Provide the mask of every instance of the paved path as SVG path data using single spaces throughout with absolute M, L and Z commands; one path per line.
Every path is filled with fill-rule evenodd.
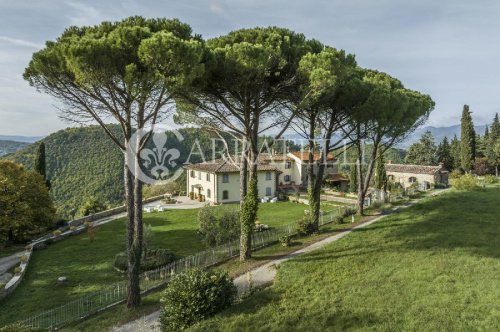
M 20 261 L 20 257 L 25 253 L 23 252 L 19 252 L 17 253 L 6 257 L 0 258 L 0 282 L 6 283 L 10 278 L 13 275 L 7 274 L 6 275 L 6 271 L 17 265 Z
M 404 205 L 393 208 L 390 213 L 378 217 L 352 228 L 326 238 L 289 254 L 281 258 L 274 260 L 254 269 L 243 275 L 236 278 L 234 282 L 238 290 L 238 296 L 249 290 L 249 279 L 251 278 L 253 287 L 260 287 L 268 285 L 273 281 L 276 275 L 277 271 L 276 267 L 282 263 L 293 258 L 320 248 L 328 244 L 338 240 L 346 236 L 357 229 L 363 228 L 376 222 L 390 214 L 406 208 L 420 201 L 416 200 Z M 160 331 L 159 318 L 160 311 L 155 312 L 121 326 L 112 328 L 112 332 L 155 332 Z M 443 193 L 449 191 L 449 188 L 431 193 L 432 197 Z
M 251 277 L 253 287 L 262 287 L 268 285 L 274 280 L 277 271 L 276 267 L 282 263 L 293 258 L 320 248 L 330 243 L 340 239 L 346 236 L 355 230 L 369 225 L 385 217 L 385 215 L 381 216 L 352 228 L 314 243 L 308 246 L 291 253 L 283 257 L 269 262 L 252 270 L 247 273 L 236 278 L 234 281 L 238 291 L 238 295 L 241 295 L 249 290 L 249 281 Z M 153 313 L 119 327 L 114 327 L 112 331 L 117 332 L 132 332 L 136 331 L 143 332 L 160 331 L 159 323 L 158 319 L 161 312 L 157 311 Z

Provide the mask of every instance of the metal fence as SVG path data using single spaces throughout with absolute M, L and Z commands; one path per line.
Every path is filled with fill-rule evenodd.
M 55 329 L 93 314 L 125 301 L 127 294 L 126 281 L 116 283 L 110 287 L 69 302 L 63 305 L 31 317 L 21 322 L 22 324 L 36 328 Z M 141 292 L 144 293 L 153 291 L 165 285 L 171 276 L 195 267 L 204 268 L 216 265 L 239 255 L 239 240 L 223 245 L 202 251 L 175 261 L 165 266 L 143 273 L 140 278 Z M 280 237 L 288 235 L 295 235 L 299 221 L 284 226 L 274 227 L 264 231 L 252 233 L 252 248 L 253 250 L 278 242 Z M 322 226 L 332 222 L 335 216 L 342 214 L 351 207 L 344 206 L 320 216 L 319 225 Z

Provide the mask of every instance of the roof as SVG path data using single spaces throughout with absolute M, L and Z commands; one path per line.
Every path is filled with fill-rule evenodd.
M 188 170 L 195 170 L 212 173 L 224 173 L 239 172 L 238 166 L 230 161 L 227 161 L 223 159 L 214 160 L 195 164 L 185 165 L 184 168 Z M 279 169 L 267 163 L 259 163 L 257 170 L 260 171 L 274 171 L 279 172 Z
M 388 172 L 406 173 L 423 174 L 434 174 L 438 172 L 448 172 L 442 165 L 434 166 L 413 165 L 399 164 L 385 164 L 385 170 Z
M 349 181 L 348 178 L 347 178 L 340 174 L 329 174 L 325 177 L 325 181 L 330 182 L 342 182 Z
M 291 154 L 297 158 L 302 161 L 308 161 L 309 159 L 309 153 L 308 151 L 304 151 L 302 152 L 291 152 Z M 325 158 L 320 156 L 322 155 L 318 152 L 315 152 L 313 156 L 315 162 L 316 161 Z M 334 161 L 335 159 L 332 154 L 328 154 L 326 158 L 328 162 L 329 161 Z

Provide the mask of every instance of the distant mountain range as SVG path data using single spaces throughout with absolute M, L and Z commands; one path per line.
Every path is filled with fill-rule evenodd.
M 0 156 L 15 152 L 23 148 L 27 145 L 30 143 L 16 141 L 6 140 L 1 140 L 0 138 Z
M 402 148 L 408 148 L 412 144 L 417 142 L 426 131 L 430 131 L 434 137 L 436 144 L 440 143 L 446 136 L 450 141 L 455 135 L 460 139 L 461 125 L 454 125 L 447 127 L 441 127 L 427 126 L 419 128 L 411 134 L 409 136 L 406 140 L 397 145 Z M 486 125 L 475 126 L 476 133 L 483 135 L 485 130 Z
M 42 139 L 45 136 L 30 136 L 10 135 L 0 135 L 0 140 L 5 140 L 19 142 L 29 143 L 33 143 Z

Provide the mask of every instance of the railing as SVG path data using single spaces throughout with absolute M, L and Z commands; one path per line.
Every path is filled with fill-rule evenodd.
M 125 301 L 127 294 L 126 282 L 119 282 L 106 289 L 99 291 L 69 302 L 63 305 L 31 317 L 20 323 L 34 328 L 55 329 L 67 324 L 71 323 Z M 165 285 L 171 276 L 195 267 L 204 268 L 216 265 L 239 255 L 239 240 L 232 242 L 185 257 L 162 267 L 143 273 L 140 278 L 141 293 L 151 292 Z M 254 250 L 277 242 L 281 236 L 296 234 L 297 222 L 283 226 L 275 227 L 268 230 L 252 233 L 252 249 Z M 344 212 L 348 207 L 341 207 L 337 210 L 329 212 L 320 216 L 319 225 L 322 226 L 332 222 L 334 217 Z

